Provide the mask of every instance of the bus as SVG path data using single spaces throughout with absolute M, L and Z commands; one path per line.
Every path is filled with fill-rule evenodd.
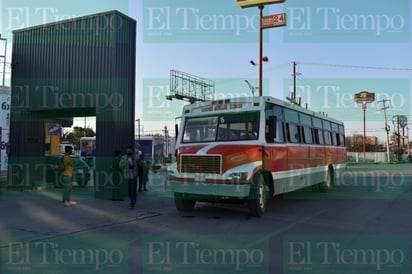
M 164 150 L 165 145 L 164 136 L 141 136 L 137 138 L 139 139 L 135 139 L 135 152 L 142 151 L 144 154 L 144 159 L 150 162 L 153 169 L 156 170 L 160 169 L 164 165 L 165 152 L 165 148 Z
M 92 137 L 81 137 L 80 140 L 80 155 L 84 157 L 95 157 L 96 155 L 96 136 Z
M 165 147 L 164 137 L 160 136 L 140 136 L 135 139 L 135 152 L 137 153 L 139 150 L 143 152 L 146 160 L 148 160 L 156 167 L 163 165 L 163 163 L 165 156 L 165 152 L 164 145 Z M 84 157 L 96 157 L 96 136 L 92 137 L 80 137 L 80 155 Z
M 178 211 L 191 211 L 198 202 L 236 200 L 247 203 L 252 216 L 261 217 L 267 208 L 267 203 L 270 197 L 312 186 L 326 192 L 333 185 L 335 172 L 346 167 L 346 153 L 344 124 L 321 113 L 314 112 L 295 104 L 267 96 L 258 96 L 198 102 L 184 106 L 175 146 L 176 162 L 167 169 L 166 182 L 174 194 L 174 203 Z

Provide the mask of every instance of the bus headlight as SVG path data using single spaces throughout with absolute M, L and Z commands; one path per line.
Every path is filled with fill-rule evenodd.
M 230 174 L 229 173 L 228 179 L 234 181 L 242 180 L 246 180 L 248 176 L 248 172 L 234 172 Z

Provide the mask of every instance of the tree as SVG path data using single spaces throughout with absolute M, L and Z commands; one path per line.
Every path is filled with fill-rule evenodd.
M 80 138 L 83 137 L 93 137 L 96 135 L 92 128 L 88 127 L 86 128 L 74 126 L 72 131 L 63 133 L 62 141 L 66 141 L 72 143 L 76 148 L 80 148 Z
M 394 152 L 395 158 L 397 162 L 400 162 L 402 160 L 402 156 L 404 152 L 404 148 L 398 147 L 399 148 L 395 148 L 393 152 Z
M 354 136 L 346 137 L 346 146 L 348 150 L 348 151 L 355 152 L 362 152 L 363 150 L 363 136 L 361 135 L 352 135 Z

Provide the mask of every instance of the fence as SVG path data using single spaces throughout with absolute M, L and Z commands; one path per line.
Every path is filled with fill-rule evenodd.
M 365 162 L 369 163 L 387 163 L 388 161 L 386 152 L 366 152 L 365 155 L 365 160 L 364 162 L 364 157 L 363 152 L 347 152 L 347 162 L 350 163 L 361 163 Z M 392 152 L 389 156 L 390 162 L 396 162 L 395 156 Z M 408 160 L 408 156 L 405 152 L 402 157 L 402 160 L 406 161 Z

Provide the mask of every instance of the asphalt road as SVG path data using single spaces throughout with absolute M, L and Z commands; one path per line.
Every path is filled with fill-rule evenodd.
M 410 190 L 411 172 L 409 164 L 354 165 L 336 175 L 334 187 L 327 193 L 312 192 L 310 188 L 272 199 L 264 218 L 254 218 L 250 216 L 246 205 L 198 203 L 194 211 L 180 214 L 174 207 L 172 194 L 164 183 L 164 173 L 150 174 L 149 191 L 138 195 L 137 209 L 129 211 L 127 201 L 111 201 L 94 198 L 93 188 L 75 188 L 73 194 L 79 205 L 67 207 L 60 205 L 61 190 L 49 189 L 38 191 L 11 191 L 3 187 L 0 203 L 0 223 L 2 255 L 1 260 L 1 273 L 138 273 L 317 273 L 411 273 L 411 261 L 412 207 Z

